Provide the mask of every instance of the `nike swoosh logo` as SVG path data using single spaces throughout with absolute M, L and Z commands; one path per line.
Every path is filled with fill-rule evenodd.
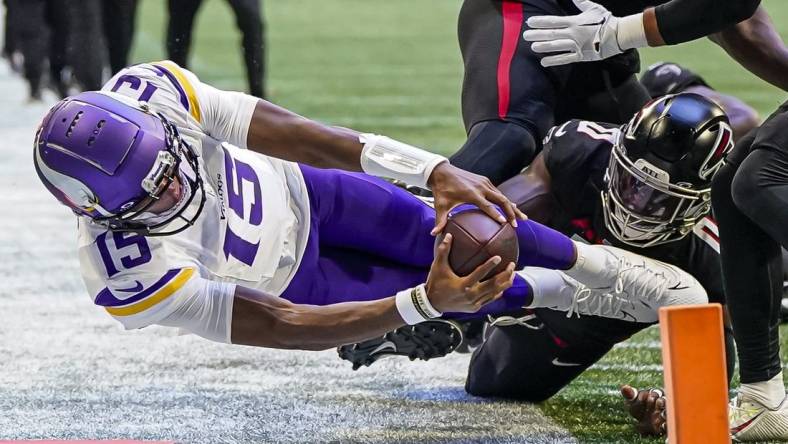
M 136 285 L 133 287 L 121 289 L 117 289 L 117 291 L 126 292 L 138 292 L 144 289 L 143 285 L 140 281 L 136 280 L 135 279 Z
M 372 351 L 371 350 L 370 355 L 374 355 L 380 352 L 387 350 L 391 350 L 395 353 L 397 349 L 395 344 L 394 343 L 390 341 L 385 341 L 387 342 L 384 342 Z
M 638 301 L 638 302 L 645 307 L 651 310 L 656 310 L 651 305 L 641 300 Z
M 568 367 L 579 366 L 582 364 L 576 363 L 564 362 L 560 360 L 558 359 L 560 358 L 555 358 L 552 362 L 553 365 L 561 367 Z
M 730 431 L 731 434 L 734 435 L 738 433 L 744 429 L 748 426 L 760 416 L 765 412 L 765 410 L 760 412 L 752 418 L 736 427 L 732 427 Z
M 671 287 L 668 288 L 671 290 L 681 290 L 691 288 L 688 286 L 678 287 L 682 284 L 678 283 L 675 286 Z
M 621 310 L 621 313 L 625 316 L 621 319 L 623 320 L 627 320 L 636 321 L 636 318 L 630 313 L 623 310 Z

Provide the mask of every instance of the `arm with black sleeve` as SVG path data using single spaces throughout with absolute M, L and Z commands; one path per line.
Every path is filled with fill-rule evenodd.
M 581 14 L 566 16 L 534 16 L 527 19 L 528 29 L 522 34 L 526 41 L 533 42 L 531 47 L 534 52 L 550 54 L 540 60 L 544 67 L 578 62 L 602 60 L 631 49 L 669 44 L 678 44 L 719 32 L 751 17 L 759 6 L 761 0 L 672 0 L 655 7 L 649 7 L 642 12 L 621 17 L 616 16 L 604 6 L 589 0 L 572 0 Z
M 749 18 L 708 37 L 721 47 L 741 65 L 762 79 L 781 89 L 788 91 L 788 50 L 776 29 L 769 15 L 762 6 Z
M 673 45 L 693 40 L 719 32 L 751 17 L 759 6 L 761 0 L 671 0 L 652 9 L 647 9 L 644 13 L 645 32 L 650 46 L 658 46 L 662 44 Z

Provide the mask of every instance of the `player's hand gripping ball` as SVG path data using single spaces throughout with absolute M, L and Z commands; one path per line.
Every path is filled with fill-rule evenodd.
M 519 247 L 515 230 L 509 223 L 499 223 L 479 209 L 471 209 L 456 213 L 450 216 L 442 233 L 436 240 L 436 246 L 441 241 L 446 233 L 452 234 L 452 245 L 449 255 L 449 265 L 458 276 L 466 276 L 486 261 L 495 256 L 500 256 L 502 260 L 485 278 L 489 278 L 505 270 L 510 262 L 518 263 Z

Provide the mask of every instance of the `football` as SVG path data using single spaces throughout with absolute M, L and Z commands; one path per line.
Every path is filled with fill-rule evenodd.
M 449 256 L 449 262 L 452 269 L 460 276 L 466 276 L 490 258 L 497 255 L 502 258 L 501 263 L 487 275 L 484 279 L 491 277 L 505 269 L 509 262 L 517 262 L 519 253 L 519 247 L 516 233 L 513 227 L 507 223 L 501 224 L 478 209 L 474 209 L 457 213 L 450 216 L 444 231 L 437 241 L 440 242 L 446 233 L 452 234 L 453 239 Z

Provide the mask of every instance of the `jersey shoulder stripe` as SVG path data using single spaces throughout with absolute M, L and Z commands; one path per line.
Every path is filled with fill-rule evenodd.
M 710 216 L 706 216 L 699 221 L 693 228 L 693 233 L 718 253 L 720 252 L 719 237 L 719 233 L 716 221 Z
M 166 273 L 156 282 L 149 287 L 129 298 L 123 299 L 119 299 L 111 292 L 109 288 L 104 288 L 97 296 L 95 300 L 96 305 L 104 306 L 106 311 L 115 316 L 130 316 L 141 312 L 165 300 L 170 297 L 187 283 L 194 273 L 194 268 L 187 268 L 177 269 L 170 270 Z
M 175 63 L 168 60 L 157 62 L 150 64 L 154 67 L 160 70 L 177 89 L 179 93 L 181 103 L 198 122 L 201 122 L 202 115 L 196 91 L 194 87 L 187 77 L 183 70 Z

